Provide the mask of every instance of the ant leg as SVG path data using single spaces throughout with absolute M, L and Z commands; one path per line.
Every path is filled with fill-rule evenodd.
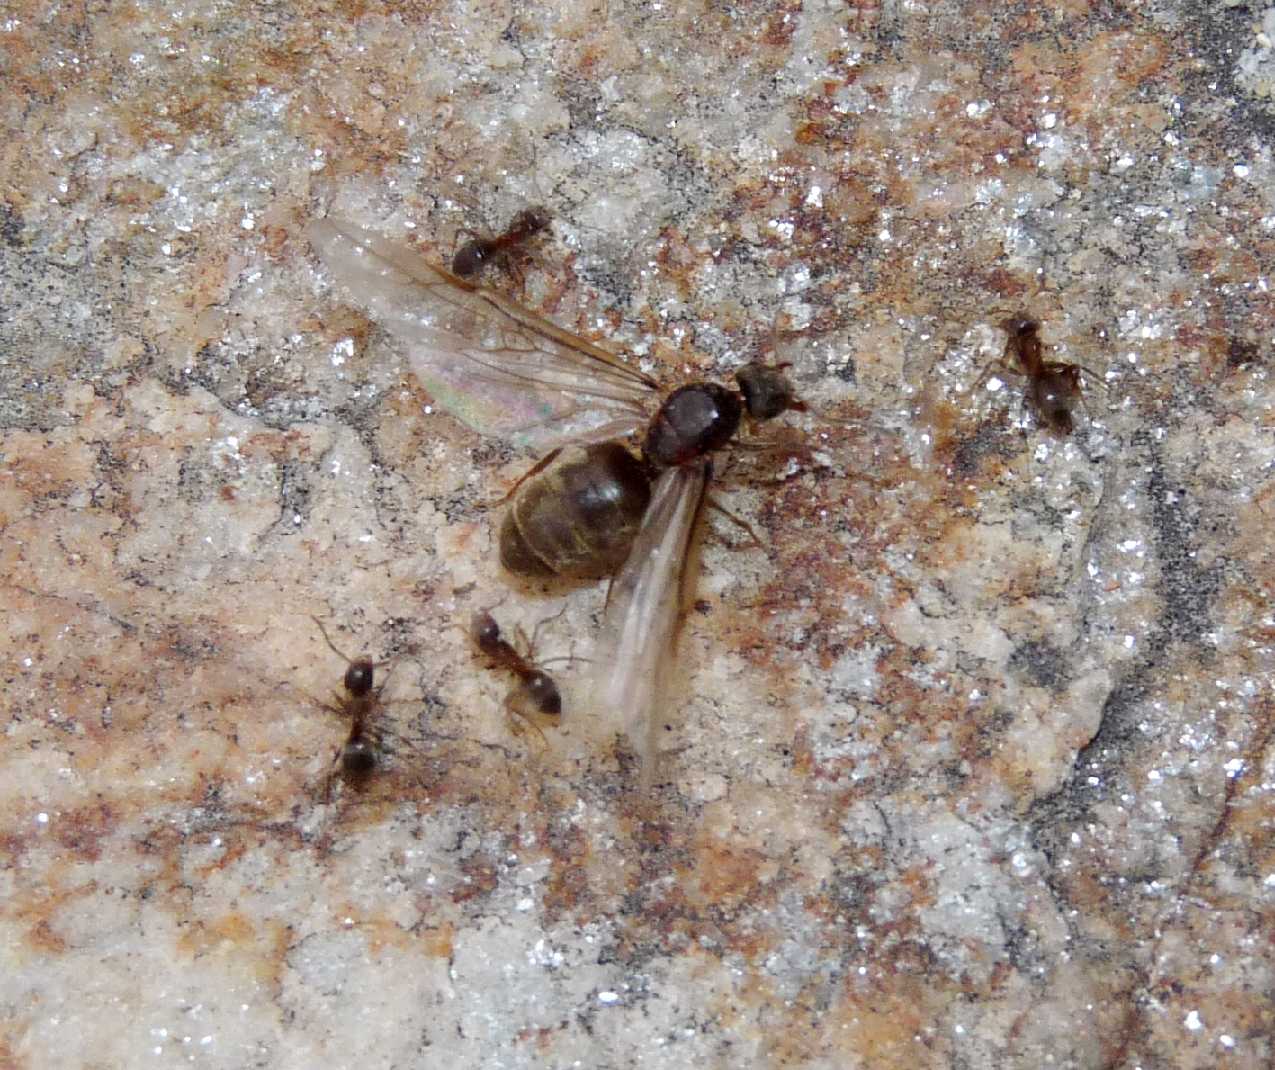
M 1069 368 L 1075 368 L 1085 373 L 1093 384 L 1107 391 L 1107 385 L 1095 371 L 1083 365 L 1064 362 L 1046 362 L 1043 366 L 1044 372 L 1055 372 Z
M 391 660 L 378 663 L 374 663 L 374 667 L 390 666 L 386 672 L 381 682 L 375 689 L 375 693 L 378 704 L 382 701 L 380 696 L 386 687 L 390 679 L 392 673 L 397 664 L 397 660 L 391 658 Z
M 461 247 L 460 240 L 462 236 L 466 236 L 471 239 L 482 240 L 484 235 L 475 229 L 467 227 L 462 227 L 457 229 L 453 237 L 453 259 Z
M 326 701 L 318 698 L 307 691 L 290 683 L 283 685 L 295 692 L 316 708 L 322 709 L 337 716 L 346 717 L 346 712 L 340 704 L 341 697 L 338 693 L 333 696 L 334 701 Z
M 503 258 L 502 267 L 518 287 L 520 300 L 525 303 L 526 297 L 526 277 L 518 260 L 511 252 L 506 251 Z
M 526 726 L 530 728 L 539 736 L 541 747 L 548 747 L 548 741 L 539 725 L 528 715 L 518 708 L 516 697 L 520 693 L 520 688 L 516 687 L 507 694 L 504 704 L 508 723 L 511 730 L 515 736 L 521 736 Z
M 730 444 L 733 449 L 762 451 L 774 448 L 776 445 L 776 440 L 771 438 L 755 438 L 750 440 L 736 439 Z
M 527 643 L 528 657 L 532 656 L 536 647 L 540 631 L 545 625 L 557 620 L 564 615 L 568 606 L 564 603 L 562 609 L 556 614 L 550 617 L 544 617 L 539 620 L 534 628 L 530 639 Z M 521 635 L 521 625 L 518 630 Z
M 379 700 L 379 705 L 383 707 L 396 706 L 417 706 L 423 704 L 423 699 L 400 699 L 396 700 Z M 378 687 L 378 694 L 380 689 Z
M 354 660 L 338 648 L 331 639 L 322 622 L 318 617 L 312 615 L 311 618 L 319 629 L 326 643 L 332 651 L 348 664 Z
M 323 782 L 323 805 L 331 804 L 333 786 L 338 777 L 341 753 L 341 747 L 338 747 L 335 751 L 327 773 L 325 774 Z
M 541 472 L 553 462 L 562 451 L 562 447 L 558 447 L 542 458 L 518 479 L 510 489 L 500 498 L 490 502 L 480 504 L 480 508 L 486 509 L 499 507 L 509 501 L 523 483 Z
M 710 499 L 707 503 L 708 507 L 728 519 L 746 532 L 755 547 L 759 549 L 764 549 L 764 545 L 751 525 L 716 502 Z
M 534 639 L 528 638 L 522 625 L 519 623 L 515 625 L 514 631 L 515 641 L 522 648 L 522 652 L 528 661 L 534 656 Z
M 339 649 L 331 639 L 324 626 L 321 620 L 316 616 L 311 615 L 311 618 L 318 627 L 326 643 L 335 654 L 348 664 L 352 664 L 355 660 Z M 378 669 L 392 663 L 393 659 L 388 659 L 377 662 L 373 662 L 373 667 Z
M 480 608 L 480 612 L 489 614 L 494 610 L 500 607 L 508 600 L 509 596 L 508 593 L 496 602 Z
M 1027 393 L 1025 390 L 1020 400 L 1016 422 L 1025 447 L 1029 444 L 1027 420 L 1026 416 L 1030 413 L 1039 428 L 1040 422 L 1040 417 L 1033 406 L 1029 405 Z
M 1004 358 L 1000 358 L 987 366 L 979 377 L 971 387 L 969 393 L 975 393 L 996 372 L 1019 376 L 1024 374 L 1021 370 L 1014 367 L 1004 360 Z

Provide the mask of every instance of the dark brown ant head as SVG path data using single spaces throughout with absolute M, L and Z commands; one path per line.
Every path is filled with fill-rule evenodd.
M 341 749 L 340 758 L 341 769 L 346 776 L 356 780 L 369 778 L 377 767 L 377 757 L 375 749 L 371 742 L 359 736 L 348 740 Z
M 344 687 L 350 695 L 360 698 L 369 694 L 373 688 L 374 680 L 374 669 L 373 662 L 368 658 L 359 658 L 350 662 L 343 678 Z
M 561 714 L 562 706 L 561 694 L 555 681 L 547 674 L 539 670 L 535 670 L 527 678 L 524 686 L 525 692 L 538 712 L 544 715 L 556 717 Z
M 493 243 L 486 239 L 475 239 L 467 242 L 457 251 L 453 258 L 451 269 L 454 274 L 462 278 L 468 279 L 478 275 L 488 258 L 493 254 Z
M 1007 318 L 1001 322 L 1001 326 L 1012 339 L 1022 338 L 1039 330 L 1039 322 L 1024 314 L 1018 314 Z
M 1040 322 L 1020 313 L 1003 321 L 1000 327 L 1007 332 L 1006 354 L 1007 358 L 1012 354 L 1022 369 L 1028 374 L 1035 374 L 1039 371 L 1042 360 L 1042 343 L 1040 337 Z
M 779 368 L 766 365 L 760 362 L 751 362 L 741 367 L 736 373 L 736 379 L 748 412 L 753 419 L 764 420 L 772 419 L 789 410 L 805 411 L 806 405 L 797 399 L 791 383 Z
M 490 651 L 501 639 L 501 634 L 499 626 L 492 615 L 487 610 L 479 610 L 474 612 L 471 619 L 470 632 L 472 639 L 479 649 L 485 652 Z

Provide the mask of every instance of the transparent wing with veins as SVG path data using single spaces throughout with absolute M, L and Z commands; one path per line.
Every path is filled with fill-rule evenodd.
M 547 449 L 570 442 L 599 441 L 623 436 L 645 422 L 646 404 L 658 388 L 655 381 L 603 349 L 521 308 L 515 303 L 428 263 L 406 246 L 356 225 L 327 219 L 311 223 L 307 236 L 334 278 L 374 320 L 402 343 L 412 370 L 441 408 L 480 433 L 495 435 L 527 448 Z
M 652 499 L 625 565 L 613 582 L 594 659 L 595 677 L 592 692 L 595 718 L 603 731 L 625 733 L 641 760 L 641 780 L 644 787 L 651 786 L 658 758 L 658 727 L 664 721 L 665 688 L 674 665 L 673 649 L 681 616 L 682 589 L 691 542 L 707 488 L 710 464 L 702 462 L 663 471 L 654 485 Z

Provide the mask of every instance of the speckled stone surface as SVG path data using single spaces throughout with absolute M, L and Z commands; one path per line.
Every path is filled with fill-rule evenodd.
M 0 818 L 0 1067 L 355 1067 L 1266 1068 L 1275 1058 L 1275 754 L 1272 750 L 1272 349 L 1275 344 L 1275 7 L 1229 3 L 861 4 L 50 4 L 12 0 L 0 17 L 0 574 L 3 586 Z M 567 714 L 544 748 L 505 721 L 507 678 L 476 661 L 462 627 L 479 605 L 537 635 L 538 654 L 587 656 L 605 591 L 510 589 L 494 561 L 495 500 L 532 460 L 439 412 L 392 341 L 329 281 L 303 238 L 306 221 L 332 212 L 410 240 L 442 263 L 468 230 L 494 229 L 534 202 L 555 219 L 514 273 L 490 281 L 566 328 L 630 351 L 666 383 L 722 376 L 752 357 L 786 362 L 813 411 L 766 430 L 769 449 L 733 451 L 719 468 L 718 499 L 760 534 L 760 548 L 714 518 L 681 647 L 682 697 L 664 711 L 669 751 L 656 792 L 642 796 L 622 753 L 578 746 L 590 703 L 584 666 L 560 664 Z M 383 721 L 389 765 L 362 793 L 327 777 L 345 726 L 321 705 L 345 671 L 310 617 L 344 650 L 392 660 Z M 1006 316 L 1038 318 L 1048 357 L 1088 368 L 1074 435 L 1042 429 L 1000 360 Z

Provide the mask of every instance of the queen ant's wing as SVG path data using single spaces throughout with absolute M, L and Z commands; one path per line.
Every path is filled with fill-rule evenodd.
M 495 435 L 521 446 L 543 450 L 573 442 L 621 437 L 644 422 L 645 404 L 658 387 L 654 380 L 605 350 L 533 314 L 509 300 L 427 262 L 408 247 L 360 227 L 328 218 L 311 223 L 307 235 L 335 280 L 383 327 L 403 344 L 412 370 L 440 407 L 480 433 Z
M 604 731 L 625 733 L 641 760 L 641 780 L 644 787 L 651 785 L 658 757 L 658 727 L 664 723 L 664 686 L 672 675 L 674 645 L 681 617 L 681 602 L 694 531 L 705 497 L 710 467 L 707 461 L 665 470 L 655 482 L 651 501 L 627 560 L 612 585 L 594 660 L 595 664 L 593 703 L 598 724 Z

